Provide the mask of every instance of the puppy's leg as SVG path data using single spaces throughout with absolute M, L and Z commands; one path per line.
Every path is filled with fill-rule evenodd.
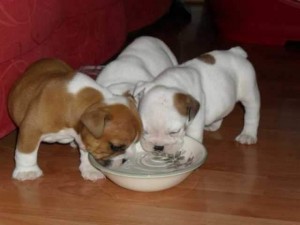
M 186 134 L 188 136 L 195 139 L 196 140 L 202 143 L 203 141 L 203 127 L 201 130 L 199 124 L 197 128 L 196 125 L 192 125 L 194 126 L 190 126 L 187 131 Z
M 21 127 L 20 128 L 15 155 L 15 164 L 16 162 L 15 168 L 12 175 L 14 179 L 25 181 L 23 180 L 33 180 L 43 175 L 42 171 L 39 167 L 37 163 L 37 155 L 40 142 L 40 136 L 39 132 L 32 130 L 25 129 Z
M 75 150 L 78 146 L 77 143 L 75 141 L 71 141 L 73 142 L 70 142 L 70 147 L 74 148 Z
M 85 151 L 80 149 L 80 158 L 81 162 L 79 168 L 79 169 L 81 172 L 82 177 L 87 180 L 95 181 L 100 179 L 104 179 L 105 177 L 102 173 L 91 165 L 88 158 L 88 152 Z
M 249 94 L 242 99 L 241 102 L 245 108 L 244 125 L 242 132 L 237 136 L 235 140 L 238 142 L 242 144 L 255 144 L 257 141 L 257 131 L 259 123 L 260 115 L 260 97 L 257 85 L 255 84 L 252 90 L 249 90 Z
M 207 126 L 205 126 L 205 130 L 210 131 L 214 131 L 218 130 L 221 126 L 223 120 L 222 119 L 217 121 L 216 121 L 213 123 Z

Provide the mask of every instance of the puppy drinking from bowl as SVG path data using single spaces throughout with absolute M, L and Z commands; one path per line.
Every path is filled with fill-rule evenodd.
M 183 144 L 183 138 L 186 134 L 202 143 L 204 129 L 212 131 L 216 130 L 221 126 L 223 118 L 227 116 L 233 109 L 237 102 L 241 102 L 245 109 L 244 126 L 241 133 L 234 139 L 241 144 L 253 144 L 257 142 L 257 131 L 259 123 L 260 112 L 260 96 L 256 80 L 255 70 L 252 65 L 247 59 L 247 54 L 241 47 L 235 47 L 225 51 L 212 51 L 182 64 L 168 69 L 164 71 L 150 82 L 141 83 L 134 89 L 134 96 L 139 98 L 139 111 L 143 124 L 144 132 L 140 141 L 142 146 L 145 151 L 154 152 L 164 152 L 168 154 L 173 154 L 180 150 Z
M 128 95 L 132 94 L 135 88 L 140 82 L 151 81 L 158 75 L 165 70 L 170 67 L 178 65 L 177 59 L 168 46 L 161 40 L 157 38 L 149 36 L 142 36 L 137 38 L 125 48 L 115 60 L 105 65 L 97 77 L 96 82 L 100 85 L 108 88 L 113 94 L 121 95 L 125 93 Z M 135 153 L 130 147 L 126 152 L 126 154 L 118 156 L 105 163 L 109 167 L 119 167 L 127 156 Z
M 94 80 L 82 73 L 75 71 L 67 64 L 57 59 L 42 59 L 30 65 L 21 78 L 11 90 L 8 103 L 8 107 L 11 117 L 19 128 L 17 143 L 15 154 L 15 161 L 16 165 L 13 174 L 13 178 L 20 180 L 32 180 L 40 177 L 43 173 L 38 165 L 37 160 L 38 149 L 41 142 L 56 142 L 65 144 L 75 141 L 80 149 L 80 158 L 81 162 L 79 168 L 84 179 L 93 180 L 104 178 L 104 175 L 93 167 L 88 160 L 88 152 L 93 155 L 96 159 L 107 160 L 116 155 L 123 154 L 128 146 L 139 138 L 141 132 L 142 126 L 135 104 L 132 99 L 125 96 L 117 96 L 113 94 L 106 88 L 100 86 Z

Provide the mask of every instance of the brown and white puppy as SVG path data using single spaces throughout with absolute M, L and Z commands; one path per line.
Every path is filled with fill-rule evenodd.
M 19 128 L 19 131 L 15 154 L 15 160 L 16 166 L 13 173 L 13 178 L 20 180 L 32 180 L 41 176 L 42 172 L 37 163 L 37 154 L 40 143 L 44 141 L 51 143 L 56 142 L 65 144 L 75 141 L 79 147 L 81 156 L 81 163 L 79 168 L 84 179 L 96 180 L 104 177 L 102 173 L 90 165 L 88 158 L 88 151 L 97 159 L 107 160 L 114 156 L 124 153 L 127 147 L 137 140 L 141 132 L 142 125 L 132 98 L 125 96 L 115 96 L 105 88 L 100 86 L 92 79 L 84 74 L 75 71 L 69 66 L 60 60 L 54 59 L 42 59 L 32 64 L 12 89 L 10 93 L 8 107 L 11 117 Z

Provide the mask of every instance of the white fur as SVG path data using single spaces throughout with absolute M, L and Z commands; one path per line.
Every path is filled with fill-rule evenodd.
M 104 68 L 98 76 L 96 82 L 105 87 L 107 87 L 115 94 L 121 95 L 127 91 L 132 92 L 135 86 L 138 82 L 145 81 L 150 81 L 156 76 L 160 73 L 167 68 L 178 64 L 176 59 L 174 55 L 164 42 L 156 38 L 152 37 L 144 36 L 136 39 L 128 46 L 127 46 L 117 58 L 106 66 Z
M 104 102 L 108 104 L 113 104 L 117 103 L 122 104 L 128 106 L 128 102 L 126 98 L 122 96 L 119 96 L 115 95 L 109 90 L 105 87 L 103 87 L 95 82 L 93 79 L 83 73 L 77 72 L 74 76 L 74 77 L 69 83 L 67 87 L 68 88 L 68 92 L 72 94 L 76 94 L 82 90 L 83 89 L 89 87 L 94 89 L 100 92 L 104 97 Z
M 33 152 L 26 154 L 28 153 L 23 153 L 16 149 L 15 154 L 15 161 L 16 165 L 12 175 L 14 179 L 21 180 L 33 180 L 43 175 L 42 171 L 39 167 L 37 163 L 37 158 L 38 146 Z
M 87 180 L 95 181 L 100 179 L 104 179 L 105 177 L 102 173 L 91 165 L 89 160 L 88 157 L 88 152 L 80 149 L 80 158 L 81 162 L 79 168 L 79 169 L 81 172 L 82 177 Z
M 15 153 L 15 160 L 16 166 L 13 173 L 13 178 L 20 180 L 33 180 L 43 175 L 42 171 L 39 167 L 37 163 L 37 159 L 38 149 L 41 141 L 45 142 L 52 143 L 58 142 L 63 144 L 72 143 L 75 141 L 79 148 L 81 157 L 80 156 L 81 162 L 79 168 L 81 174 L 84 179 L 94 181 L 98 179 L 103 179 L 104 175 L 99 171 L 93 167 L 90 163 L 88 159 L 88 154 L 80 136 L 76 133 L 74 129 L 67 128 L 69 129 L 63 129 L 56 133 L 50 133 L 42 135 L 41 139 L 38 145 L 34 151 L 30 153 L 22 153 L 17 149 Z
M 95 82 L 93 79 L 82 73 L 78 72 L 74 75 L 73 79 L 68 83 L 67 89 L 68 87 L 68 92 L 72 94 L 76 94 L 82 90 L 83 89 L 89 87 L 94 89 L 97 90 L 105 95 L 105 96 L 108 95 L 110 96 L 111 94 L 103 88 L 96 83 Z
M 50 133 L 42 135 L 41 140 L 48 143 L 52 143 L 57 142 L 63 144 L 65 144 L 70 143 L 74 141 L 74 139 L 77 135 L 74 129 L 69 128 L 67 129 L 63 129 L 56 133 Z
M 237 141 L 243 144 L 254 144 L 257 140 L 257 130 L 259 122 L 260 97 L 256 81 L 255 72 L 250 62 L 246 59 L 247 53 L 238 46 L 227 51 L 215 51 L 208 53 L 216 59 L 215 64 L 210 64 L 197 59 L 191 60 L 179 66 L 167 69 L 152 81 L 136 87 L 134 96 L 144 93 L 140 101 L 139 108 L 145 132 L 141 139 L 141 143 L 144 149 L 152 152 L 155 145 L 165 147 L 165 151 L 169 153 L 176 152 L 181 147 L 183 136 L 188 135 L 202 142 L 204 129 L 213 131 L 218 129 L 221 125 L 223 118 L 229 114 L 235 106 L 236 102 L 240 101 L 245 108 L 244 127 L 240 135 L 236 136 Z M 173 105 L 173 96 L 179 92 L 189 94 L 195 98 L 200 104 L 200 109 L 192 121 L 187 121 L 187 118 L 179 114 Z M 180 131 L 174 134 L 178 130 Z

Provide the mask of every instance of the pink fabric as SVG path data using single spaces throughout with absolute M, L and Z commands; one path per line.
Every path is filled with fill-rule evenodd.
M 7 97 L 10 89 L 13 84 L 29 64 L 38 59 L 45 57 L 56 57 L 65 61 L 74 67 L 77 68 L 83 65 L 91 65 L 103 63 L 119 51 L 124 44 L 128 31 L 139 28 L 153 22 L 161 16 L 167 9 L 171 0 L 156 1 L 150 0 L 143 1 L 137 0 L 51 0 L 44 1 L 31 0 L 11 0 L 7 1 L 0 1 L 0 111 L 0 138 L 12 131 L 15 127 L 9 117 L 7 110 Z M 151 13 L 141 13 L 144 7 L 148 8 L 152 7 Z M 128 9 L 131 9 L 131 13 L 128 13 Z

